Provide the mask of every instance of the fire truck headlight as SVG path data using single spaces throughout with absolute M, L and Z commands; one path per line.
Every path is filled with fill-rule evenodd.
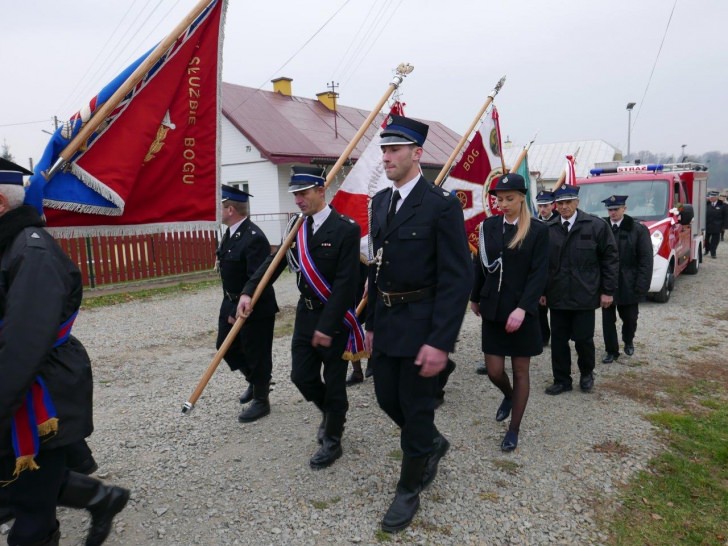
M 663 235 L 661 231 L 656 231 L 651 234 L 651 239 L 653 251 L 653 256 L 657 255 L 661 246 L 663 242 Z

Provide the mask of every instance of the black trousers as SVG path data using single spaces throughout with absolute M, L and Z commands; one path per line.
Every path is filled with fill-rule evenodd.
M 574 340 L 577 354 L 577 362 L 579 370 L 582 375 L 592 373 L 595 366 L 595 347 L 594 342 L 595 314 L 594 310 L 559 310 L 551 309 L 551 359 L 554 382 L 571 386 L 571 354 L 568 340 Z
M 711 256 L 715 256 L 718 245 L 720 241 L 720 232 L 715 233 L 706 233 L 705 243 L 706 245 L 706 254 L 709 252 Z
M 549 310 L 548 306 L 539 305 L 539 313 L 540 325 L 542 337 L 542 341 L 544 346 L 549 344 L 551 334 L 551 330 L 549 324 L 548 312 Z
M 419 375 L 421 367 L 414 365 L 414 357 L 390 357 L 374 350 L 375 363 L 374 374 L 375 392 L 379 406 L 401 429 L 400 443 L 404 455 L 411 457 L 427 456 L 433 450 L 433 440 L 438 433 L 434 423 L 436 395 L 440 386 L 440 380 L 438 376 L 426 378 Z
M 255 317 L 250 321 L 246 321 L 225 355 L 224 359 L 232 371 L 240 370 L 248 382 L 254 385 L 265 385 L 270 382 L 272 375 L 272 350 L 275 320 L 275 315 L 268 317 Z M 235 315 L 236 303 L 226 300 L 222 303 L 218 324 L 218 333 L 216 348 L 221 346 L 233 326 L 227 322 L 228 316 Z
M 617 334 L 616 323 L 617 312 L 622 322 L 622 330 L 621 328 L 622 340 L 625 343 L 632 343 L 636 332 L 638 316 L 639 312 L 637 303 L 633 304 L 622 304 L 612 305 L 606 308 L 602 308 L 602 327 L 606 353 L 619 354 L 619 343 Z
M 342 331 L 334 336 L 330 347 L 312 347 L 311 342 L 314 328 L 321 310 L 305 310 L 298 309 L 291 346 L 292 358 L 291 380 L 297 387 L 305 399 L 312 402 L 325 413 L 345 414 L 348 409 L 348 402 L 346 384 L 346 376 L 348 364 L 342 357 L 348 337 L 348 330 Z
M 35 460 L 40 468 L 36 470 L 26 470 L 20 473 L 17 478 L 5 487 L 0 487 L 0 504 L 10 507 L 16 519 L 9 533 L 7 541 L 10 546 L 29 544 L 42 541 L 54 533 L 58 526 L 56 515 L 57 500 L 68 475 L 66 464 L 66 447 L 40 452 Z M 15 455 L 3 455 L 0 459 L 0 480 L 11 480 L 15 464 Z

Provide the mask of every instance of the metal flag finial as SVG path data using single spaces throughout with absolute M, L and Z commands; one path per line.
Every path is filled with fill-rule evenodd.
M 392 81 L 392 85 L 394 85 L 395 89 L 403 82 L 404 78 L 414 70 L 414 66 L 408 63 L 400 63 L 396 69 L 396 74 Z
M 497 83 L 494 88 L 488 96 L 494 99 L 501 89 L 506 79 L 506 77 L 504 74 Z

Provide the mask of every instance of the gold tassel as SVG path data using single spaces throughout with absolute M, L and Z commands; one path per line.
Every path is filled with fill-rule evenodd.
M 40 468 L 35 461 L 33 455 L 26 455 L 17 458 L 15 468 L 13 475 L 14 477 L 18 477 L 21 472 L 25 470 L 37 470 Z
M 58 418 L 53 417 L 42 423 L 38 424 L 38 435 L 41 437 L 51 434 L 57 433 L 58 429 Z
M 342 359 L 346 361 L 359 361 L 365 358 L 369 358 L 370 354 L 366 351 L 362 351 L 354 354 L 349 351 L 345 351 L 342 356 Z

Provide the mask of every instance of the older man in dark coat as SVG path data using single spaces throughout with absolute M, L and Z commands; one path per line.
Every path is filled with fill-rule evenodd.
M 708 201 L 706 207 L 706 226 L 705 255 L 710 254 L 711 258 L 715 259 L 718 245 L 721 239 L 721 232 L 728 227 L 728 205 L 718 199 L 719 195 L 718 191 L 712 190 L 708 192 Z
M 56 514 L 57 505 L 90 510 L 92 520 L 86 544 L 92 546 L 101 544 L 109 534 L 114 515 L 123 509 L 129 497 L 129 490 L 108 486 L 93 478 L 67 470 L 68 450 L 92 433 L 92 381 L 90 361 L 84 347 L 70 332 L 82 300 L 82 286 L 80 271 L 43 227 L 43 222 L 33 207 L 22 204 L 25 196 L 22 177 L 29 171 L 0 158 L 0 377 L 0 482 L 0 504 L 9 507 L 16 519 L 8 535 L 8 545 L 54 546 L 59 544 L 60 532 Z
M 554 383 L 545 390 L 548 395 L 556 395 L 572 390 L 570 340 L 574 340 L 578 358 L 577 362 L 580 373 L 580 389 L 585 392 L 590 392 L 594 386 L 595 348 L 594 342 L 595 308 L 611 306 L 617 286 L 618 260 L 617 248 L 612 232 L 602 219 L 578 209 L 579 186 L 563 185 L 555 191 L 555 198 L 561 218 L 548 224 L 550 237 L 549 277 L 543 302 L 548 304 L 551 314 L 551 355 Z
M 602 325 L 606 354 L 601 361 L 607 365 L 619 357 L 619 346 L 616 327 L 616 319 L 617 311 L 622 321 L 622 337 L 625 353 L 629 356 L 635 353 L 633 341 L 637 327 L 639 301 L 644 301 L 651 282 L 653 265 L 653 251 L 648 229 L 625 213 L 627 196 L 613 195 L 604 200 L 609 216 L 605 219 L 616 239 L 619 257 L 619 269 L 617 289 L 613 305 L 602 309 Z

